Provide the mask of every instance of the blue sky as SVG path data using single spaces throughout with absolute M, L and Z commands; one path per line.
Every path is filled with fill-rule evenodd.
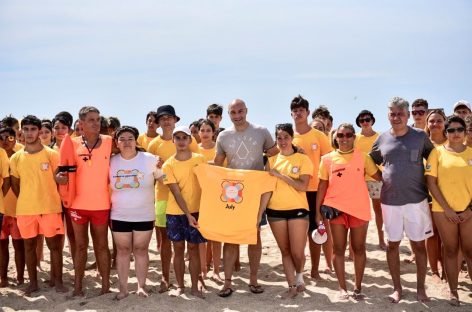
M 245 1 L 38 1 L 0 1 L 0 117 L 10 113 L 19 117 L 32 113 L 42 117 L 52 117 L 57 111 L 68 110 L 76 117 L 79 107 L 86 105 L 96 105 L 104 115 L 119 116 L 123 124 L 133 124 L 144 130 L 145 113 L 165 104 L 173 104 L 185 124 L 204 116 L 206 107 L 212 103 L 228 104 L 233 98 L 242 98 L 248 104 L 250 121 L 267 126 L 271 131 L 276 123 L 291 121 L 288 103 L 300 93 L 309 100 L 312 109 L 321 104 L 330 107 L 336 123 L 353 121 L 359 110 L 370 109 L 377 117 L 376 129 L 387 130 L 386 106 L 389 99 L 398 95 L 412 101 L 419 96 L 427 99 L 432 107 L 444 107 L 449 114 L 455 101 L 462 99 L 472 101 L 472 23 L 472 1 L 296 1 Z M 223 127 L 230 123 L 225 110 Z

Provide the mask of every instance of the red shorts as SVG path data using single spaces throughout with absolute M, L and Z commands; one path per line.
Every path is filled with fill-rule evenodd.
M 94 225 L 103 225 L 109 223 L 110 209 L 104 210 L 88 210 L 69 208 L 67 213 L 68 213 L 72 221 L 77 224 L 86 224 L 89 222 Z
M 7 216 L 3 216 L 2 230 L 0 234 L 0 240 L 7 239 L 8 239 L 10 235 L 14 240 L 22 239 L 20 232 L 17 225 L 17 221 L 16 217 Z
M 37 215 L 25 216 L 17 216 L 17 223 L 22 239 L 28 239 L 33 238 L 41 234 L 48 238 L 53 237 L 59 234 L 64 234 L 64 227 L 62 219 L 62 213 L 54 213 L 50 214 Z
M 334 219 L 329 220 L 330 224 L 337 224 L 344 225 L 345 229 L 361 227 L 369 223 L 368 222 L 368 221 L 363 220 L 345 213 L 343 213 L 343 214 Z

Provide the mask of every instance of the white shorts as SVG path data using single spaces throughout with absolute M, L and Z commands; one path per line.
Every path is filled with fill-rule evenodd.
M 419 203 L 409 204 L 400 206 L 396 206 L 381 204 L 384 225 L 383 227 L 389 241 L 396 242 L 401 241 L 403 237 L 403 231 L 411 241 L 422 241 L 429 237 L 433 236 L 434 232 L 433 231 L 431 215 L 427 199 L 426 199 Z
M 366 181 L 367 186 L 370 198 L 373 199 L 380 199 L 380 195 L 382 186 L 382 182 L 380 181 Z

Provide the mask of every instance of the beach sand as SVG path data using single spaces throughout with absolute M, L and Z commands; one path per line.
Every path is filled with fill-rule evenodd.
M 100 296 L 100 279 L 96 270 L 87 271 L 84 284 L 86 297 L 66 300 L 67 294 L 58 294 L 45 283 L 49 275 L 45 272 L 39 272 L 40 291 L 29 297 L 23 295 L 24 286 L 16 287 L 15 282 L 16 273 L 13 259 L 10 259 L 9 270 L 10 287 L 0 289 L 0 307 L 5 311 L 27 310 L 32 311 L 107 311 L 111 310 L 128 311 L 307 311 L 421 311 L 429 310 L 436 311 L 446 311 L 451 309 L 465 311 L 472 311 L 471 281 L 462 272 L 459 279 L 459 295 L 462 303 L 460 308 L 451 307 L 447 301 L 447 284 L 435 283 L 429 272 L 426 280 L 427 292 L 431 299 L 429 303 L 420 303 L 416 301 L 416 268 L 414 264 L 407 264 L 402 261 L 408 257 L 407 240 L 401 243 L 401 267 L 404 296 L 400 304 L 391 304 L 386 298 L 392 291 L 391 281 L 387 266 L 385 252 L 378 249 L 375 224 L 371 221 L 367 241 L 367 262 L 362 291 L 366 295 L 366 299 L 358 302 L 353 299 L 342 301 L 337 300 L 337 282 L 334 274 L 321 274 L 324 280 L 316 282 L 309 277 L 311 267 L 309 256 L 305 266 L 305 275 L 306 291 L 300 294 L 294 299 L 283 300 L 277 297 L 287 289 L 282 266 L 280 253 L 268 225 L 262 229 L 263 252 L 259 275 L 259 281 L 266 291 L 262 294 L 252 294 L 247 287 L 249 273 L 246 246 L 241 246 L 241 271 L 236 273 L 233 279 L 235 292 L 228 298 L 219 298 L 216 292 L 222 287 L 209 279 L 205 280 L 208 290 L 205 294 L 206 300 L 190 296 L 190 289 L 186 287 L 186 293 L 180 297 L 170 297 L 169 293 L 157 294 L 161 273 L 155 238 L 151 241 L 150 264 L 147 284 L 151 295 L 147 298 L 141 298 L 132 293 L 126 298 L 120 301 L 113 300 L 118 290 L 118 279 L 116 270 L 111 271 L 112 293 Z M 73 269 L 69 250 L 66 245 L 64 252 L 64 282 L 72 290 L 73 280 Z M 349 292 L 353 291 L 353 262 L 346 260 L 346 267 Z M 133 292 L 138 284 L 134 275 L 134 262 L 132 262 L 128 289 Z M 45 261 L 41 263 L 46 272 L 49 268 L 49 253 L 45 247 Z M 185 275 L 186 286 L 190 287 L 190 275 Z M 89 264 L 93 259 L 93 250 L 89 248 Z M 324 258 L 321 259 L 320 271 L 324 270 Z M 175 277 L 171 270 L 171 281 L 175 286 Z M 13 258 L 13 250 L 10 243 L 10 253 Z

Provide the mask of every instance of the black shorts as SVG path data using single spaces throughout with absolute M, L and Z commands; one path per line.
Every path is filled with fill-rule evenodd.
M 111 231 L 116 232 L 123 232 L 144 231 L 152 231 L 154 227 L 154 221 L 132 222 L 116 220 L 110 220 L 110 225 Z
M 4 215 L 1 213 L 0 214 L 0 233 L 2 229 L 3 217 Z
M 289 221 L 287 220 L 298 219 L 308 219 L 309 211 L 305 209 L 301 209 L 281 210 L 276 210 L 268 208 L 266 210 L 267 214 L 267 218 L 269 222 L 275 222 L 284 220 Z
M 306 193 L 306 197 L 308 202 L 309 208 L 309 233 L 310 235 L 312 231 L 317 229 L 318 225 L 316 223 L 316 200 L 317 192 L 315 191 L 307 191 Z

